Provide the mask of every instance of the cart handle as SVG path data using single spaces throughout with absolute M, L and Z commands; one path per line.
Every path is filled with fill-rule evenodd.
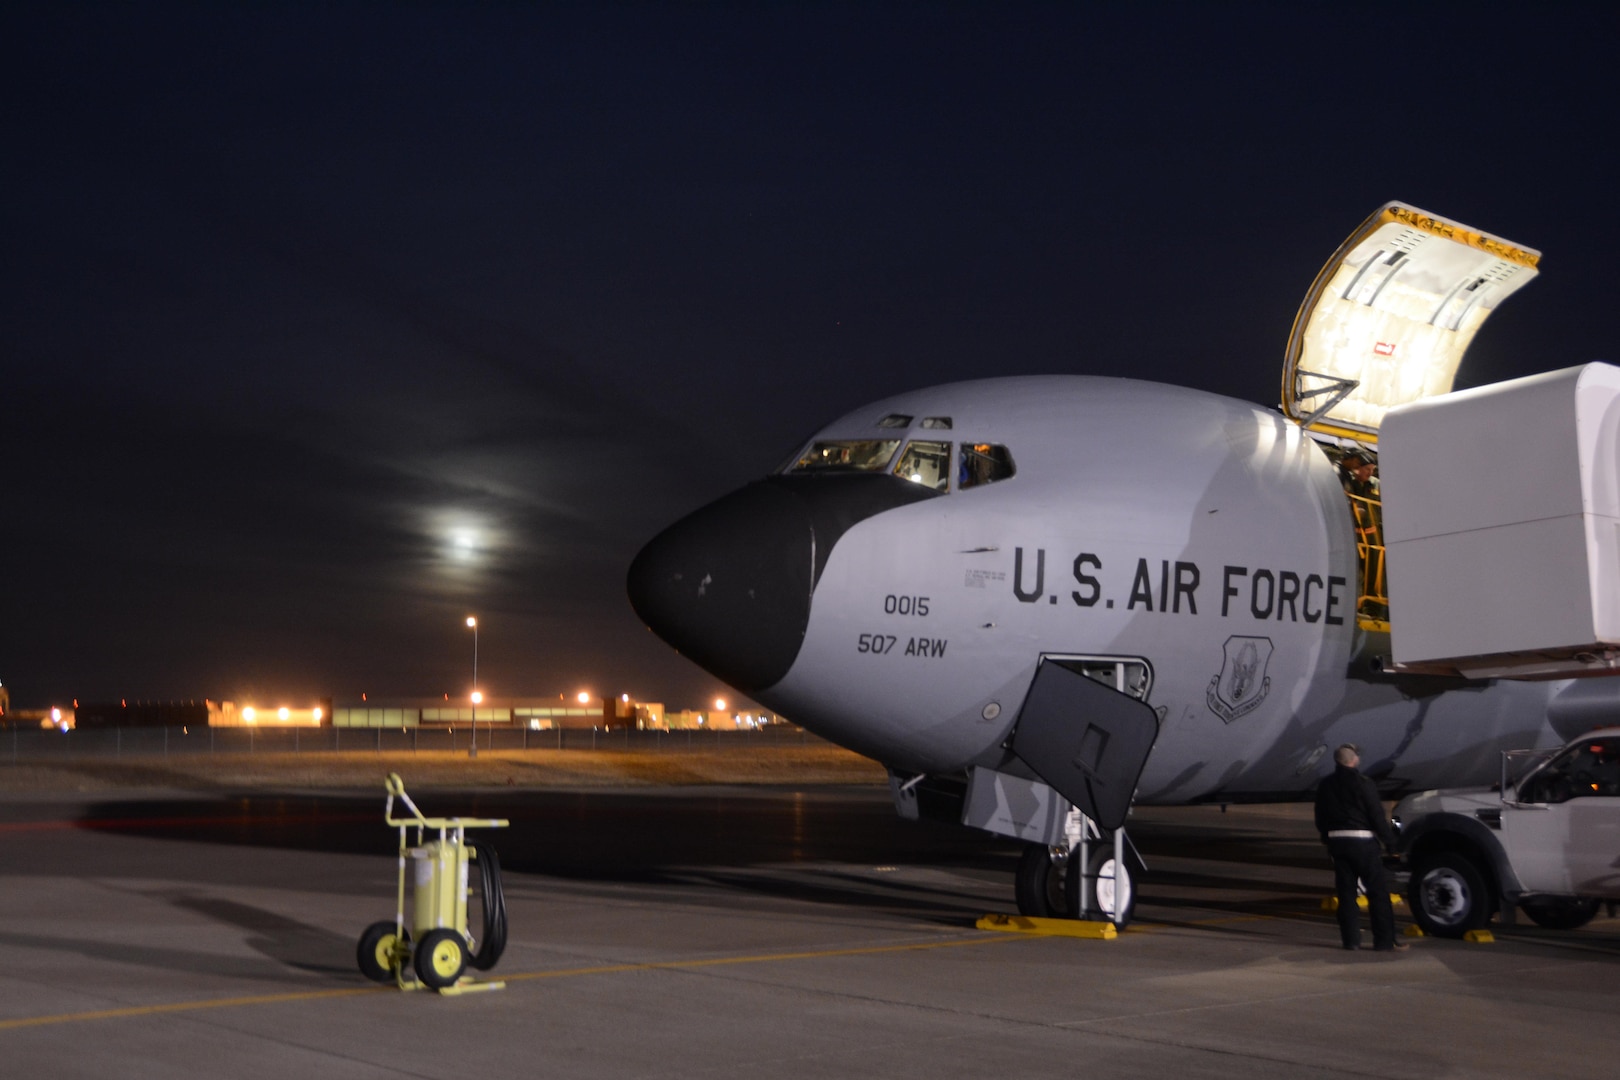
M 413 825 L 424 828 L 447 829 L 464 829 L 470 827 L 499 828 L 508 826 L 509 821 L 505 819 L 443 818 L 429 818 L 423 815 L 405 792 L 403 780 L 397 773 L 389 773 L 385 783 L 387 798 L 385 805 L 385 824 L 402 827 Z M 393 815 L 393 803 L 397 796 L 413 816 L 397 820 Z

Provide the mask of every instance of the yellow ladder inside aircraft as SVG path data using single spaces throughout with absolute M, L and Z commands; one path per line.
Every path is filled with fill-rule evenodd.
M 1355 522 L 1357 549 L 1360 567 L 1357 604 L 1357 622 L 1362 629 L 1386 633 L 1390 630 L 1385 561 L 1385 546 L 1382 530 L 1382 499 L 1347 492 Z

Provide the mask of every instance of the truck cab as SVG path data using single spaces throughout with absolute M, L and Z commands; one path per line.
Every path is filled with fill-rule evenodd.
M 1409 795 L 1396 806 L 1393 817 L 1399 832 L 1399 855 L 1410 871 L 1408 898 L 1414 918 L 1427 934 L 1455 938 L 1484 926 L 1496 913 L 1515 906 L 1541 927 L 1572 930 L 1589 922 L 1603 903 L 1620 904 L 1620 727 L 1592 731 L 1553 751 L 1504 753 L 1502 782 L 1491 788 L 1432 790 Z

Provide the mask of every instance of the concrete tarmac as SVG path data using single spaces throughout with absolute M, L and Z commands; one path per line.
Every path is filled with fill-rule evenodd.
M 497 970 L 506 990 L 447 998 L 366 983 L 353 964 L 357 933 L 393 912 L 395 834 L 382 824 L 382 794 L 220 796 L 154 792 L 80 802 L 61 795 L 0 799 L 0 958 L 0 1057 L 5 1075 L 65 1077 L 443 1077 L 1076 1077 L 1612 1077 L 1620 1049 L 1620 920 L 1602 918 L 1577 933 L 1499 928 L 1494 945 L 1419 939 L 1404 956 L 1340 951 L 1331 917 L 1319 909 L 1332 877 L 1303 807 L 1141 809 L 1131 827 L 1149 866 L 1134 927 L 1112 942 L 978 932 L 978 915 L 1012 911 L 1016 847 L 962 829 L 897 821 L 884 790 L 862 787 L 423 794 L 424 813 L 511 817 L 514 827 L 485 836 L 502 853 L 511 933 Z

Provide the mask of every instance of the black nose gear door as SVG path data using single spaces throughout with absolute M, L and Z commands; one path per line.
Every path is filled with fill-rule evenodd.
M 1113 831 L 1124 825 L 1141 773 L 1158 734 L 1158 717 L 1151 706 L 1074 670 L 1060 660 L 1046 659 L 1040 664 L 1018 718 L 1010 748 L 1044 781 L 1105 830 Z

